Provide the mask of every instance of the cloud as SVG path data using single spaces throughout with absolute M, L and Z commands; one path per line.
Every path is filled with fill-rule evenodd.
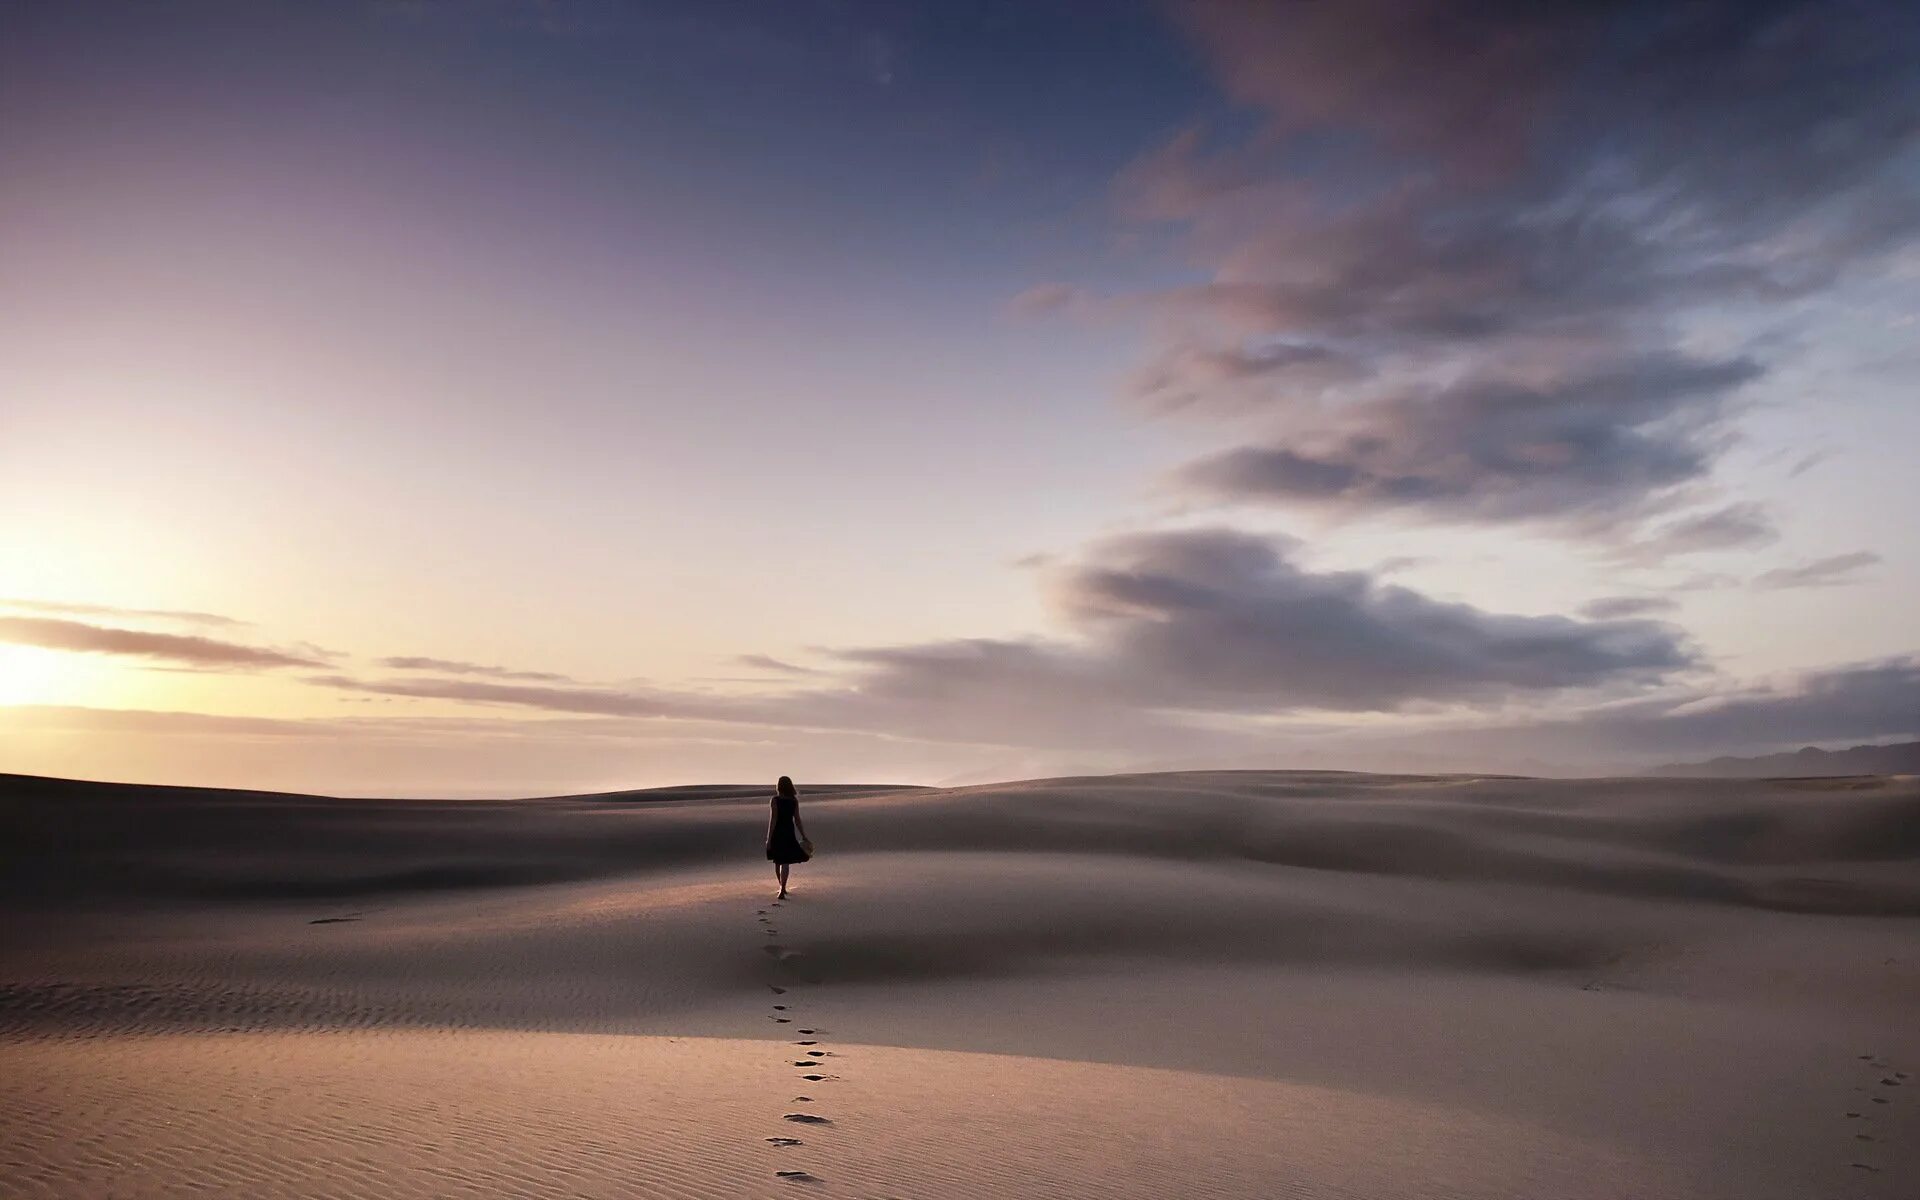
M 1176 10 L 1214 59 L 1231 93 L 1269 113 L 1280 128 L 1300 131 L 1335 121 L 1373 131 L 1402 148 L 1439 147 L 1448 158 L 1510 158 L 1551 90 L 1550 64 L 1570 32 L 1554 20 L 1531 16 L 1526 5 L 1359 0 L 1332 11 L 1317 7 L 1245 4 L 1226 0 L 1199 0 Z
M 1611 550 L 1609 555 L 1619 561 L 1645 565 L 1656 564 L 1679 555 L 1753 548 L 1773 542 L 1778 535 L 1771 517 L 1758 504 L 1737 503 L 1709 512 L 1689 514 L 1646 531 L 1635 532 L 1631 538 Z
M 450 674 L 482 676 L 506 680 L 545 682 L 567 682 L 570 677 L 555 673 L 515 670 L 454 660 L 415 656 L 386 657 L 377 661 L 379 665 L 393 669 L 427 671 Z
M 623 717 L 691 716 L 698 703 L 693 698 L 664 693 L 581 686 L 548 686 L 469 679 L 395 679 L 365 680 L 342 675 L 311 676 L 307 682 L 320 686 L 392 696 L 483 704 L 500 704 L 588 715 Z
M 1263 115 L 1268 139 L 1342 130 L 1382 154 L 1419 161 L 1469 182 L 1584 178 L 1598 165 L 1612 174 L 1588 185 L 1614 192 L 1657 181 L 1673 189 L 1666 211 L 1680 216 L 1702 199 L 1713 206 L 1701 217 L 1772 224 L 1816 199 L 1875 181 L 1875 173 L 1911 145 L 1911 118 L 1920 95 L 1911 55 L 1920 34 L 1920 16 L 1896 0 L 1705 0 L 1679 8 L 1652 0 L 1614 0 L 1578 5 L 1515 4 L 1510 0 L 1356 0 L 1333 11 L 1319 6 L 1188 0 L 1178 10 L 1232 95 Z
M 1753 587 L 1766 590 L 1835 586 L 1855 582 L 1858 571 L 1882 562 L 1881 556 L 1871 551 L 1857 551 L 1818 559 L 1798 566 L 1772 569 L 1762 573 L 1753 580 Z
M 1189 345 L 1168 347 L 1154 362 L 1136 372 L 1128 387 L 1152 411 L 1163 413 L 1207 409 L 1231 412 L 1271 403 L 1275 395 L 1291 388 L 1321 389 L 1364 377 L 1365 366 L 1347 355 L 1324 346 L 1280 343 L 1256 347 L 1210 347 Z
M 1520 721 L 1463 722 L 1458 713 L 1413 713 L 1389 726 L 1358 725 L 1314 715 L 1274 723 L 1245 710 L 1292 702 L 1292 690 L 1261 683 L 1232 688 L 1223 696 L 1182 679 L 1155 678 L 1132 695 L 1113 694 L 1130 660 L 1054 643 L 972 640 L 850 652 L 868 671 L 858 688 L 813 690 L 740 700 L 537 688 L 466 681 L 325 681 L 341 687 L 469 699 L 614 720 L 589 724 L 548 720 L 523 723 L 526 737 L 655 737 L 674 742 L 696 729 L 704 739 L 782 746 L 795 754 L 813 738 L 863 737 L 860 761 L 876 754 L 900 763 L 974 761 L 989 774 L 1016 777 L 1063 769 L 1114 770 L 1188 766 L 1328 766 L 1412 770 L 1613 771 L 1636 769 L 1675 757 L 1763 751 L 1804 744 L 1920 735 L 1920 655 L 1849 664 L 1758 683 L 1725 683 L 1567 708 L 1550 689 L 1510 691 L 1512 700 L 1553 713 Z M 1148 699 L 1218 706 L 1219 713 L 1152 707 Z M 427 731 L 417 720 L 369 722 L 367 728 Z M 474 727 L 522 733 L 512 722 L 483 721 Z M 1585 624 L 1647 626 L 1650 622 L 1618 621 Z M 1131 613 L 1138 599 L 1129 592 L 1122 604 Z
M 1725 745 L 1747 747 L 1920 733 L 1920 656 L 1901 656 L 1807 672 L 1775 684 L 1754 686 L 1696 700 L 1658 713 L 1633 711 L 1599 718 L 1601 733 L 1632 748 L 1669 749 Z
M 1432 561 L 1431 556 L 1419 555 L 1399 555 L 1380 560 L 1373 565 L 1373 573 L 1377 576 L 1384 576 L 1426 564 Z
M 1693 592 L 1725 590 L 1739 585 L 1741 580 L 1735 576 L 1722 572 L 1697 572 L 1665 586 L 1663 590 L 1674 594 Z
M 325 666 L 324 662 L 279 651 L 201 637 L 112 628 L 53 618 L 0 617 L 0 641 L 59 650 L 126 656 L 200 668 L 236 668 L 240 669 Z
M 1646 620 L 1592 621 L 1495 613 L 1439 601 L 1359 572 L 1314 573 L 1293 562 L 1294 545 L 1221 529 L 1150 532 L 1108 540 L 1050 572 L 1052 600 L 1073 636 L 1059 639 L 972 639 L 838 650 L 848 682 L 759 696 L 517 685 L 481 680 L 361 680 L 328 675 L 315 683 L 388 695 L 513 705 L 568 713 L 866 731 L 931 741 L 1050 747 L 1186 749 L 1233 740 L 1203 727 L 1210 720 L 1318 711 L 1377 712 L 1441 702 L 1488 703 L 1519 696 L 1646 685 L 1693 666 L 1693 653 L 1674 627 Z
M 820 673 L 817 669 L 791 663 L 763 654 L 749 654 L 736 657 L 734 661 L 740 665 L 758 670 L 797 675 L 812 675 Z
M 1755 376 L 1757 369 L 1749 360 L 1699 361 L 1667 354 L 1608 364 L 1603 370 L 1531 385 L 1484 379 L 1386 396 L 1346 407 L 1323 424 L 1283 443 L 1241 447 L 1192 463 L 1176 476 L 1176 484 L 1187 492 L 1219 500 L 1311 504 L 1348 509 L 1413 508 L 1423 515 L 1479 520 L 1567 519 L 1639 508 L 1646 499 L 1701 478 L 1708 472 L 1714 426 L 1730 392 Z
M 1065 612 L 1121 677 L 1110 681 L 1149 700 L 1226 711 L 1272 711 L 1298 707 L 1378 712 L 1417 701 L 1472 700 L 1654 679 L 1692 665 L 1692 655 L 1672 626 L 1646 621 L 1590 621 L 1504 614 L 1437 600 L 1357 571 L 1315 573 L 1298 566 L 1290 557 L 1294 547 L 1222 528 L 1138 534 L 1102 543 L 1058 580 L 1056 593 Z
M 1806 744 L 1920 735 L 1920 656 L 1909 655 L 1819 669 L 1773 681 L 1643 699 L 1589 711 L 1571 719 L 1538 721 L 1407 738 L 1405 749 L 1416 752 L 1449 744 L 1451 752 L 1489 762 L 1523 756 L 1538 761 L 1639 767 L 1681 756 L 1772 751 Z
M 176 622 L 207 626 L 238 628 L 248 626 L 249 622 L 216 614 L 195 611 L 124 608 L 86 603 L 56 602 L 0 598 L 0 606 L 20 611 L 137 620 L 141 619 Z
M 1592 619 L 1605 620 L 1640 617 L 1672 611 L 1678 607 L 1677 602 L 1667 597 L 1649 596 L 1616 596 L 1596 599 L 1582 606 L 1581 611 L 1582 615 Z
M 1920 117 L 1920 9 L 1890 1 L 1712 0 L 1680 6 L 1633 0 L 1587 5 L 1523 5 L 1504 0 L 1364 0 L 1337 6 L 1192 0 L 1175 8 L 1243 115 L 1229 135 L 1191 128 L 1125 170 L 1116 186 L 1123 214 L 1169 236 L 1201 277 L 1145 296 L 1100 299 L 1062 282 L 1030 295 L 1027 307 L 1144 312 L 1156 347 L 1130 389 L 1156 412 L 1232 422 L 1233 441 L 1175 476 L 1197 497 L 1473 524 L 1523 522 L 1612 550 L 1631 530 L 1707 504 L 1714 467 L 1735 439 L 1733 395 L 1770 365 L 1739 348 L 1706 354 L 1679 331 L 1696 314 L 1784 304 L 1879 268 L 1920 230 L 1920 192 L 1911 185 Z M 1756 545 L 1770 535 L 1761 522 L 1700 518 L 1666 533 L 1670 550 Z
M 1832 452 L 1827 450 L 1817 450 L 1809 453 L 1800 458 L 1788 471 L 1787 478 L 1792 479 L 1797 478 L 1825 462 L 1832 456 Z
M 1909 655 L 1760 682 L 1663 693 L 1520 721 L 1468 724 L 1446 715 L 1365 728 L 1313 719 L 1286 722 L 1222 721 L 1183 725 L 1162 714 L 1083 712 L 1082 739 L 1020 738 L 1017 719 L 1003 740 L 968 739 L 949 726 L 918 737 L 897 728 L 837 730 L 820 724 L 769 726 L 746 721 L 636 720 L 619 717 L 401 717 L 288 720 L 80 709 L 20 708 L 0 728 L 13 769 L 59 775 L 84 775 L 91 744 L 45 734 L 74 733 L 124 738 L 123 776 L 228 786 L 342 790 L 373 795 L 523 794 L 609 790 L 641 782 L 789 774 L 804 778 L 847 778 L 851 762 L 866 779 L 929 780 L 955 774 L 980 779 L 1189 767 L 1337 767 L 1382 770 L 1621 772 L 1686 757 L 1767 751 L 1801 745 L 1920 736 L 1920 656 Z M 890 709 L 877 705 L 844 714 L 872 723 Z M 788 702 L 787 716 L 832 707 Z

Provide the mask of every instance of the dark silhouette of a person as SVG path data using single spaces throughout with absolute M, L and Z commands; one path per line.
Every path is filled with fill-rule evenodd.
M 790 778 L 782 775 L 770 804 L 770 817 L 766 841 L 766 857 L 775 864 L 775 873 L 779 886 L 778 898 L 787 898 L 790 865 L 806 861 L 812 856 L 812 847 L 800 818 L 797 792 Z

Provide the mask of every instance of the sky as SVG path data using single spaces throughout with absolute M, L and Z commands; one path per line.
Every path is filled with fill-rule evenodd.
M 1920 402 L 1920 8 L 1895 2 L 1513 3 L 1509 0 L 856 3 L 849 0 L 341 0 L 337 3 L 12 3 L 0 3 L 0 772 L 363 795 L 522 796 L 762 778 L 949 783 L 1128 770 L 1259 767 L 1571 774 L 1920 736 Z

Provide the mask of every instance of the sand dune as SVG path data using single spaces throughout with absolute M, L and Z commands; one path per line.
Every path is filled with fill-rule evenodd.
M 706 788 L 508 802 L 354 800 L 1 779 L 0 1195 L 747 1195 L 804 1188 L 850 1195 L 1904 1197 L 1919 1176 L 1920 780 L 1568 780 L 1223 772 L 1041 781 L 950 790 L 809 789 L 806 814 L 823 857 L 797 871 L 794 900 L 771 904 L 760 789 Z

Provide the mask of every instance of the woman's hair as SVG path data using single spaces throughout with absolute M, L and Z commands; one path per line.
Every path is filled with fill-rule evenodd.
M 777 790 L 780 795 L 787 797 L 793 797 L 797 794 L 795 788 L 790 778 L 784 775 L 778 778 Z

